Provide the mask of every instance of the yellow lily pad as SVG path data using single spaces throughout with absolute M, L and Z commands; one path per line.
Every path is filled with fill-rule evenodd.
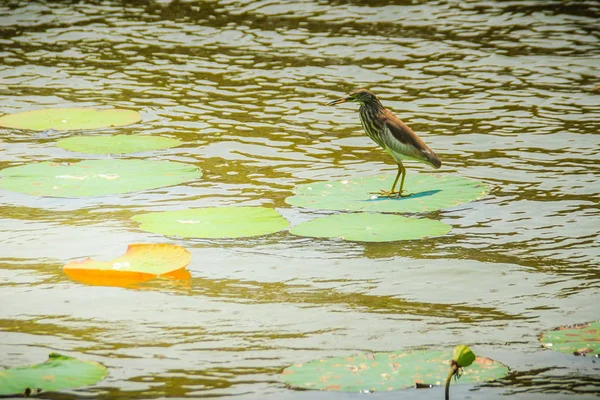
M 169 244 L 130 244 L 125 254 L 109 262 L 98 261 L 88 258 L 82 261 L 73 261 L 63 266 L 63 271 L 72 279 L 87 284 L 109 286 L 128 286 L 138 283 L 144 282 L 157 277 L 162 277 L 181 280 L 190 278 L 189 272 L 184 269 L 191 262 L 191 253 L 186 249 L 180 246 Z

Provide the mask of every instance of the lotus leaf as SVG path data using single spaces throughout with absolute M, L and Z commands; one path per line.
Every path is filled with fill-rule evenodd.
M 179 146 L 182 143 L 176 139 L 157 136 L 127 135 L 116 135 L 114 136 L 78 136 L 62 139 L 57 142 L 57 146 L 70 151 L 91 154 L 116 154 L 131 153 L 158 150 Z
M 388 189 L 392 186 L 394 175 L 384 175 L 329 182 L 319 182 L 301 185 L 296 188 L 294 196 L 289 197 L 284 201 L 291 205 L 307 208 L 346 211 L 410 212 L 420 212 L 444 209 L 482 198 L 489 192 L 489 187 L 482 182 L 458 176 L 435 174 L 413 174 L 407 175 L 404 187 L 412 194 L 408 197 L 394 198 L 383 197 L 376 194 L 383 189 Z
M 378 242 L 419 239 L 425 237 L 446 235 L 452 229 L 449 225 L 435 220 L 412 218 L 407 218 L 402 216 L 386 214 L 358 213 L 350 214 L 340 214 L 319 218 L 298 225 L 289 230 L 293 234 L 301 236 L 328 238 L 338 238 L 349 241 Z
M 132 217 L 134 221 L 141 223 L 140 229 L 150 232 L 170 236 L 177 236 L 185 238 L 232 238 L 258 236 L 277 232 L 288 228 L 288 222 L 275 209 L 260 207 L 216 207 L 210 208 L 191 209 L 143 214 Z
M 188 181 L 196 179 L 202 176 L 198 168 L 192 165 L 174 162 L 160 161 L 108 159 L 104 160 L 88 160 L 75 163 L 63 163 L 43 162 L 8 168 L 0 170 L 0 189 L 33 195 L 55 197 L 80 197 L 127 193 L 179 184 Z
M 89 284 L 111 286 L 127 286 L 149 280 L 160 276 L 175 279 L 190 279 L 189 272 L 184 270 L 191 260 L 191 253 L 186 249 L 180 246 L 169 244 L 130 244 L 125 254 L 109 262 L 94 261 L 90 257 L 82 261 L 73 261 L 63 267 L 64 272 L 71 278 L 77 281 Z
M 5 115 L 0 118 L 0 126 L 5 127 L 19 129 L 27 129 L 37 131 L 42 131 L 50 129 L 63 131 L 70 130 L 94 129 L 127 125 L 140 121 L 141 117 L 139 113 L 131 110 L 115 109 L 98 110 L 91 108 L 50 108 Z
M 416 383 L 436 385 L 443 385 L 446 380 L 452 357 L 452 349 L 442 351 L 424 351 L 381 353 L 370 353 L 347 357 L 327 358 L 315 360 L 302 364 L 295 364 L 285 369 L 282 373 L 282 378 L 286 384 L 294 388 L 356 392 L 365 390 L 372 391 L 388 391 L 414 387 Z M 462 377 L 458 383 L 472 383 L 483 382 L 501 378 L 508 373 L 508 368 L 504 365 L 488 358 L 477 357 L 472 365 L 464 369 Z
M 107 375 L 107 368 L 97 362 L 87 361 L 81 361 L 75 358 L 65 356 L 55 353 L 51 353 L 47 361 L 40 364 L 0 370 L 0 395 L 6 396 L 13 395 L 18 395 L 22 396 L 26 393 L 30 392 L 34 394 L 40 391 L 48 392 L 75 388 L 92 385 L 104 379 Z
M 560 327 L 548 332 L 544 333 L 541 338 L 542 345 L 553 350 L 564 353 L 569 353 L 579 355 L 591 354 L 596 355 L 600 354 L 600 321 L 587 323 L 577 325 Z

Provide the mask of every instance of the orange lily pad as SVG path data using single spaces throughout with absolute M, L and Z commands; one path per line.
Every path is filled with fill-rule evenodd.
M 184 268 L 191 262 L 191 253 L 186 249 L 180 246 L 169 244 L 130 244 L 125 254 L 109 262 L 98 261 L 88 258 L 82 261 L 72 261 L 63 267 L 64 272 L 73 280 L 91 285 L 112 286 L 129 286 L 150 280 L 157 277 L 180 280 L 191 279 L 190 273 Z

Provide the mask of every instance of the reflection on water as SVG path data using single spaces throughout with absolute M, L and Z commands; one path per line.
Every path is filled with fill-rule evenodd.
M 110 368 L 110 377 L 96 387 L 81 391 L 87 395 L 128 398 L 241 396 L 279 399 L 354 398 L 358 395 L 288 391 L 278 380 L 278 372 L 289 363 L 365 351 L 389 351 L 405 347 L 468 344 L 477 352 L 509 364 L 515 372 L 507 379 L 483 387 L 453 387 L 456 396 L 489 398 L 512 394 L 520 398 L 582 398 L 599 394 L 598 367 L 588 358 L 572 358 L 542 349 L 537 340 L 540 332 L 558 325 L 600 319 L 599 224 L 600 97 L 592 89 L 600 83 L 599 7 L 593 2 L 234 1 L 190 2 L 153 0 L 89 2 L 9 1 L 0 4 L 0 114 L 57 106 L 121 107 L 141 111 L 144 121 L 130 127 L 105 129 L 101 134 L 132 133 L 177 136 L 185 145 L 164 151 L 121 156 L 187 162 L 203 168 L 203 179 L 189 184 L 124 195 L 85 199 L 36 198 L 0 190 L 0 344 L 5 367 L 40 362 L 53 350 L 102 362 Z M 284 233 L 242 241 L 177 240 L 140 232 L 128 218 L 138 212 L 225 205 L 263 205 L 276 207 L 294 224 L 323 213 L 289 208 L 283 201 L 299 183 L 396 172 L 396 166 L 362 133 L 355 105 L 323 106 L 357 87 L 369 87 L 425 140 L 445 163 L 441 171 L 481 179 L 495 187 L 483 201 L 428 215 L 454 226 L 449 237 L 406 242 L 366 244 L 299 238 Z M 132 289 L 83 285 L 69 280 L 59 267 L 74 258 L 113 259 L 131 242 L 172 242 L 192 250 L 191 281 L 152 280 Z M 104 158 L 68 152 L 55 146 L 56 140 L 78 132 L 31 133 L 0 129 L 0 169 L 33 161 Z M 406 391 L 402 396 L 418 399 L 441 397 L 442 391 Z M 427 172 L 427 166 L 409 165 L 411 173 Z M 375 393 L 374 398 L 394 398 L 389 394 Z

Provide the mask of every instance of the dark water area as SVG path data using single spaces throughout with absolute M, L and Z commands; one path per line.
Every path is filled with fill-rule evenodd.
M 185 162 L 202 168 L 204 177 L 191 183 L 129 194 L 79 199 L 36 197 L 0 190 L 0 353 L 3 367 L 39 363 L 52 351 L 103 363 L 111 372 L 106 380 L 91 388 L 47 396 L 53 398 L 166 398 L 235 397 L 246 399 L 442 399 L 442 389 L 366 394 L 296 391 L 286 388 L 278 375 L 286 365 L 324 357 L 424 347 L 449 347 L 462 343 L 511 367 L 508 378 L 484 385 L 457 385 L 452 388 L 455 398 L 584 399 L 600 396 L 600 362 L 592 357 L 574 357 L 542 348 L 538 335 L 557 326 L 600 319 L 600 134 L 600 95 L 592 91 L 600 82 L 600 5 L 594 1 L 150 1 L 3 1 L 0 5 L 0 115 L 51 107 L 116 107 L 140 111 L 142 122 L 97 133 L 162 135 L 183 140 L 182 147 L 121 157 Z M 455 174 L 484 181 L 494 188 L 484 199 L 433 214 L 435 218 L 453 226 L 450 234 L 439 238 L 387 243 L 360 243 L 300 238 L 286 232 L 245 240 L 181 240 L 143 232 L 129 218 L 136 213 L 199 207 L 241 205 L 275 207 L 294 224 L 320 213 L 288 206 L 284 201 L 298 184 L 396 172 L 392 159 L 363 134 L 355 103 L 329 107 L 325 104 L 358 87 L 370 87 L 390 109 L 417 132 L 442 159 L 441 174 Z M 191 280 L 183 284 L 155 279 L 135 289 L 84 285 L 70 280 L 60 268 L 70 260 L 88 257 L 109 260 L 123 253 L 127 243 L 174 242 L 192 251 Z M 56 140 L 85 132 L 32 132 L 0 128 L 0 169 L 38 161 L 77 161 L 97 157 L 56 148 Z M 427 166 L 407 162 L 408 174 L 431 172 Z

